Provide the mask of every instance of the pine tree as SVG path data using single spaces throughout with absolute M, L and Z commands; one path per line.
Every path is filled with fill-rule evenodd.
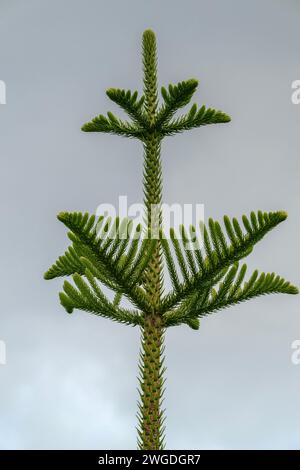
M 129 115 L 131 121 L 123 121 L 110 112 L 106 116 L 100 115 L 81 127 L 84 132 L 103 132 L 137 139 L 142 143 L 144 152 L 143 186 L 145 213 L 145 224 L 133 228 L 132 220 L 106 217 L 79 213 L 58 213 L 58 219 L 69 229 L 70 247 L 45 274 L 45 280 L 63 276 L 72 276 L 73 282 L 64 281 L 63 290 L 59 295 L 61 304 L 69 314 L 76 308 L 125 324 L 139 327 L 141 331 L 141 346 L 139 362 L 138 448 L 145 450 L 164 449 L 164 411 L 162 407 L 165 369 L 164 364 L 164 337 L 167 328 L 184 324 L 197 331 L 201 318 L 212 313 L 255 297 L 273 293 L 297 294 L 298 289 L 274 273 L 259 273 L 256 269 L 245 281 L 247 266 L 239 261 L 250 254 L 256 244 L 270 231 L 287 218 L 286 212 L 251 212 L 249 216 L 243 215 L 241 221 L 224 216 L 222 225 L 210 217 L 207 225 L 201 225 L 202 238 L 196 237 L 196 227 L 186 228 L 182 226 L 178 234 L 172 228 L 169 234 L 164 234 L 162 228 L 162 187 L 161 142 L 165 137 L 206 125 L 230 122 L 230 117 L 223 112 L 193 104 L 185 114 L 176 117 L 177 111 L 189 104 L 198 85 L 197 79 L 190 79 L 161 89 L 162 105 L 158 99 L 156 41 L 155 34 L 150 30 L 146 30 L 143 35 L 142 45 L 143 67 L 143 94 L 140 98 L 137 91 L 110 88 L 106 95 Z M 165 265 L 173 288 L 166 295 L 163 274 Z M 123 308 L 122 297 L 130 301 L 132 308 Z M 103 285 L 115 295 L 111 297 L 103 291 Z

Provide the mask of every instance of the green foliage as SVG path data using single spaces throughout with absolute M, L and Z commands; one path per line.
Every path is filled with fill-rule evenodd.
M 231 120 L 229 116 L 221 111 L 218 111 L 210 108 L 206 109 L 204 105 L 198 110 L 196 105 L 193 105 L 190 111 L 186 114 L 176 119 L 172 120 L 169 124 L 162 127 L 161 132 L 162 136 L 169 136 L 188 130 L 202 126 L 210 124 L 226 123 Z
M 229 293 L 234 282 L 235 263 L 249 254 L 255 245 L 268 232 L 286 218 L 286 212 L 264 213 L 260 212 L 241 217 L 244 231 L 237 219 L 224 217 L 224 228 L 216 221 L 209 219 L 208 225 L 201 228 L 203 236 L 201 240 L 194 239 L 192 244 L 186 229 L 182 226 L 180 239 L 171 228 L 169 242 L 161 231 L 159 240 L 141 240 L 140 226 L 133 240 L 129 242 L 131 223 L 125 219 L 121 224 L 118 219 L 114 222 L 100 217 L 96 224 L 95 218 L 87 215 L 62 213 L 57 216 L 71 231 L 68 235 L 73 243 L 67 250 L 45 274 L 45 279 L 73 275 L 85 276 L 87 271 L 99 282 L 115 292 L 113 307 L 118 309 L 123 295 L 127 297 L 142 316 L 152 309 L 148 300 L 156 289 L 161 293 L 164 288 L 162 284 L 162 251 L 166 263 L 173 290 L 156 302 L 167 326 L 184 322 L 194 329 L 198 328 L 198 317 L 253 297 L 273 292 L 296 293 L 297 289 L 274 275 L 271 283 L 262 282 L 246 292 L 240 286 L 233 298 Z M 198 80 L 191 79 L 161 88 L 163 103 L 159 106 L 157 90 L 157 67 L 155 34 L 148 29 L 143 36 L 144 94 L 138 98 L 138 91 L 111 88 L 107 90 L 107 96 L 127 113 L 132 121 L 124 122 L 108 111 L 107 117 L 100 115 L 81 128 L 88 132 L 106 132 L 142 140 L 145 149 L 144 170 L 144 200 L 148 216 L 151 211 L 151 204 L 162 204 L 162 186 L 160 154 L 160 140 L 164 137 L 207 124 L 229 122 L 230 118 L 226 113 L 194 104 L 187 113 L 176 118 L 174 113 L 189 104 L 198 86 Z M 86 297 L 84 301 L 75 304 L 71 307 L 96 312 L 101 306 L 95 304 L 94 297 Z M 120 232 L 114 237 L 108 236 L 109 227 L 115 225 L 123 234 L 127 231 L 127 236 L 120 238 Z M 219 296 L 214 297 L 214 289 L 218 282 L 223 282 Z M 71 305 L 65 294 L 60 295 L 64 306 Z M 102 235 L 97 234 L 95 226 L 102 227 Z M 160 211 L 157 227 L 162 223 Z M 242 268 L 238 281 L 246 269 Z
M 107 117 L 100 115 L 94 118 L 91 122 L 87 123 L 82 126 L 82 131 L 89 132 L 98 132 L 109 133 L 126 137 L 142 139 L 143 135 L 143 129 L 138 126 L 125 122 L 120 119 L 116 117 L 111 112 L 107 112 Z
M 84 310 L 91 313 L 108 318 L 114 321 L 134 326 L 138 325 L 143 326 L 143 318 L 138 311 L 132 311 L 120 308 L 113 303 L 109 301 L 102 291 L 98 284 L 97 280 L 87 268 L 85 271 L 85 276 L 86 280 L 76 272 L 72 277 L 75 284 L 76 288 L 66 280 L 63 286 L 64 291 L 59 294 L 61 303 L 65 308 L 68 313 L 72 313 L 74 308 Z
M 120 222 L 118 218 L 113 221 L 102 217 L 96 220 L 95 216 L 79 213 L 60 213 L 57 218 L 70 229 L 69 237 L 73 243 L 68 249 L 45 274 L 45 279 L 51 279 L 72 274 L 79 292 L 73 290 L 67 281 L 64 285 L 64 292 L 60 296 L 61 302 L 68 312 L 76 308 L 100 314 L 103 307 L 103 316 L 107 316 L 110 311 L 113 319 L 130 324 L 141 324 L 139 316 L 138 320 L 134 311 L 130 317 L 129 311 L 117 310 L 118 304 L 122 295 L 126 296 L 133 304 L 143 311 L 147 311 L 146 295 L 139 284 L 141 275 L 149 264 L 149 260 L 158 242 L 147 234 L 143 238 L 141 226 L 138 226 L 132 235 L 132 222 L 126 219 Z M 98 282 L 113 290 L 118 296 L 113 303 L 109 302 L 98 286 Z M 89 296 L 89 291 L 85 287 L 84 281 L 78 281 L 86 276 L 95 291 Z
M 86 132 L 97 132 L 110 133 L 126 137 L 136 138 L 144 142 L 150 132 L 154 130 L 160 138 L 173 135 L 188 130 L 210 124 L 225 123 L 230 121 L 230 117 L 222 111 L 218 111 L 211 108 L 206 109 L 204 105 L 198 109 L 196 103 L 192 106 L 189 112 L 177 118 L 171 120 L 178 109 L 189 103 L 192 96 L 196 89 L 198 83 L 194 78 L 168 87 L 168 92 L 163 86 L 161 91 L 164 103 L 159 109 L 155 118 L 151 124 L 147 118 L 147 106 L 151 108 L 157 107 L 157 99 L 156 94 L 151 104 L 146 104 L 144 94 L 137 102 L 137 92 L 132 93 L 130 90 L 110 89 L 106 92 L 109 98 L 120 106 L 131 117 L 132 121 L 128 122 L 123 121 L 117 117 L 111 112 L 107 112 L 107 117 L 100 115 L 82 126 L 82 130 Z
M 194 79 L 189 79 L 191 80 L 183 81 L 174 86 L 175 85 L 170 84 L 168 88 L 162 87 L 161 90 L 161 94 L 164 100 L 164 104 L 161 108 L 157 116 L 156 121 L 156 127 L 159 129 L 171 119 L 178 109 L 187 105 L 190 101 L 198 85 L 198 81 Z
M 243 232 L 240 224 L 236 218 L 230 219 L 224 215 L 224 230 L 217 221 L 209 219 L 208 227 L 201 226 L 204 249 L 200 249 L 200 240 L 191 238 L 192 246 L 188 245 L 186 232 L 183 228 L 183 237 L 177 238 L 173 230 L 170 231 L 170 236 L 179 269 L 176 269 L 172 254 L 170 245 L 161 231 L 161 242 L 171 281 L 174 289 L 162 299 L 161 312 L 170 316 L 175 315 L 172 311 L 181 303 L 181 309 L 191 309 L 189 303 L 202 292 L 208 289 L 207 295 L 228 269 L 232 265 L 249 254 L 255 245 L 272 229 L 286 219 L 287 215 L 284 211 L 265 213 L 259 211 L 256 215 L 253 211 L 249 218 L 243 214 L 242 221 L 245 228 Z M 297 293 L 297 289 L 290 286 L 285 293 Z M 192 231 L 194 234 L 196 228 L 192 227 Z M 198 302 L 192 308 L 197 308 Z M 256 295 L 262 295 L 261 291 Z
M 138 96 L 138 92 L 136 91 L 132 93 L 130 90 L 122 90 L 118 89 L 110 88 L 106 93 L 109 98 L 114 102 L 120 106 L 131 118 L 137 125 L 141 124 L 146 127 L 146 117 L 142 107 L 144 102 L 144 96 L 137 100 Z
M 266 213 L 259 211 L 248 216 L 242 215 L 243 230 L 237 219 L 224 216 L 224 228 L 216 221 L 209 219 L 208 226 L 201 225 L 202 239 L 198 239 L 193 235 L 188 236 L 186 229 L 182 225 L 180 237 L 176 236 L 174 229 L 170 230 L 170 241 L 166 239 L 165 234 L 160 230 L 160 242 L 173 289 L 162 298 L 160 311 L 164 318 L 166 327 L 185 323 L 194 329 L 199 329 L 198 318 L 205 315 L 257 296 L 273 293 L 283 293 L 296 294 L 298 289 L 274 273 L 259 276 L 256 270 L 248 282 L 241 286 L 246 270 L 246 264 L 238 271 L 238 261 L 248 255 L 256 244 L 271 230 L 287 218 L 287 214 L 283 211 Z M 73 243 L 45 274 L 46 279 L 72 275 L 77 287 L 77 291 L 66 281 L 60 297 L 61 303 L 69 313 L 75 308 L 107 317 L 127 324 L 140 325 L 143 317 L 149 308 L 144 287 L 141 284 L 141 279 L 159 241 L 151 238 L 150 230 L 145 237 L 139 225 L 132 234 L 132 221 L 125 219 L 121 222 L 118 218 L 114 220 L 101 216 L 97 219 L 87 214 L 75 213 L 60 213 L 57 218 L 70 229 L 69 237 Z M 119 304 L 123 295 L 129 299 L 139 310 L 135 311 L 120 309 Z M 114 301 L 110 302 L 100 289 L 99 282 L 116 293 Z M 195 235 L 195 227 L 191 227 L 191 233 Z M 84 277 L 91 286 L 87 287 Z
M 72 283 L 65 279 L 62 291 L 59 295 L 62 306 L 71 314 L 75 308 L 132 326 L 140 326 L 142 333 L 142 346 L 140 354 L 140 390 L 138 442 L 139 448 L 147 450 L 160 449 L 164 446 L 162 401 L 163 391 L 163 341 L 166 328 L 184 323 L 194 330 L 199 330 L 201 318 L 212 313 L 255 297 L 273 293 L 297 294 L 299 289 L 274 273 L 259 275 L 256 269 L 245 282 L 247 265 L 239 266 L 239 261 L 249 255 L 257 243 L 271 230 L 287 218 L 286 212 L 251 212 L 250 217 L 242 215 L 242 222 L 224 215 L 223 226 L 210 218 L 207 225 L 200 224 L 201 237 L 195 237 L 195 227 L 181 227 L 179 237 L 172 228 L 167 239 L 162 231 L 162 184 L 161 141 L 166 137 L 206 125 L 230 122 L 230 117 L 223 112 L 194 103 L 186 113 L 178 116 L 176 112 L 189 104 L 198 86 L 197 80 L 191 79 L 161 88 L 162 103 L 159 102 L 157 82 L 157 60 L 155 35 L 150 29 L 143 33 L 142 53 L 143 63 L 143 94 L 139 97 L 137 91 L 114 88 L 107 89 L 107 96 L 127 113 L 129 121 L 122 120 L 110 112 L 96 117 L 82 126 L 82 131 L 108 133 L 136 139 L 142 142 L 144 152 L 143 185 L 146 228 L 139 226 L 133 231 L 132 221 L 91 216 L 87 214 L 62 212 L 57 217 L 69 230 L 71 245 L 45 274 L 45 280 L 72 275 Z M 163 277 L 165 263 L 172 287 L 171 291 L 167 293 Z M 122 307 L 123 296 L 130 302 L 131 308 Z M 153 204 L 157 207 L 154 216 L 152 210 Z
M 150 30 L 146 30 L 143 34 L 142 48 L 143 68 L 143 79 L 145 102 L 145 112 L 147 116 L 147 130 L 151 129 L 154 126 L 156 117 L 158 103 L 157 90 L 157 65 L 156 42 L 155 34 Z
M 194 79 L 182 81 L 175 85 L 170 84 L 166 87 L 161 88 L 162 103 L 159 108 L 157 89 L 157 74 L 156 43 L 153 37 L 154 33 L 148 29 L 143 36 L 144 93 L 138 100 L 138 91 L 132 92 L 128 90 L 111 88 L 106 92 L 108 97 L 125 111 L 132 120 L 128 122 L 121 120 L 111 112 L 107 112 L 107 117 L 101 114 L 82 126 L 82 130 L 86 132 L 99 132 L 115 134 L 125 137 L 135 138 L 144 142 L 148 140 L 150 135 L 154 130 L 159 139 L 204 125 L 229 122 L 230 118 L 227 114 L 210 108 L 206 109 L 204 105 L 198 109 L 196 103 L 192 106 L 188 113 L 176 118 L 172 119 L 178 110 L 190 103 L 192 97 L 198 85 L 198 81 Z
M 178 325 L 182 323 L 186 323 L 190 326 L 190 322 L 204 316 L 244 301 L 259 296 L 274 293 L 297 294 L 299 290 L 287 281 L 274 273 L 268 274 L 263 273 L 259 274 L 257 270 L 253 272 L 248 281 L 242 284 L 247 267 L 244 263 L 239 270 L 239 264 L 235 263 L 229 270 L 222 280 L 218 285 L 216 289 L 210 286 L 206 296 L 195 301 L 192 309 L 188 302 L 183 302 L 181 306 L 175 311 L 169 312 L 165 315 L 165 323 L 166 327 Z

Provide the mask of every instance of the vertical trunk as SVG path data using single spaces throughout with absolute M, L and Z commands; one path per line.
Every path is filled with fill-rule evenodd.
M 159 315 L 152 314 L 146 317 L 142 335 L 142 349 L 140 355 L 140 369 L 141 373 L 140 384 L 139 427 L 138 431 L 139 435 L 139 448 L 143 450 L 158 450 L 164 447 L 163 411 L 161 409 L 161 405 L 163 390 L 163 375 L 164 371 L 163 364 L 163 336 L 164 334 Z
M 158 450 L 163 448 L 163 413 L 161 409 L 163 390 L 163 348 L 164 331 L 160 311 L 160 306 L 162 279 L 161 249 L 159 239 L 145 274 L 144 285 L 148 300 L 149 311 L 145 316 L 145 324 L 142 330 L 142 346 L 140 354 L 140 383 L 139 426 L 139 448 L 145 450 Z M 161 182 L 160 144 L 157 137 L 151 136 L 145 146 L 145 160 L 144 173 L 145 203 L 148 220 L 148 227 L 151 226 L 152 232 L 155 236 L 161 224 L 160 202 L 161 204 Z
M 163 390 L 163 348 L 164 330 L 160 310 L 160 305 L 162 286 L 162 264 L 160 243 L 157 239 L 157 245 L 144 276 L 144 286 L 148 300 L 149 311 L 145 315 L 145 323 L 142 329 L 142 343 L 139 366 L 140 370 L 140 399 L 138 417 L 139 421 L 138 438 L 138 445 L 141 450 L 158 450 L 163 448 L 164 444 L 163 413 L 161 409 Z M 156 55 L 155 35 L 150 31 L 145 31 L 143 38 L 144 88 L 145 106 L 149 127 L 153 127 L 149 132 L 144 143 L 144 178 L 143 185 L 147 224 L 151 228 L 152 234 L 156 237 L 161 226 L 161 207 L 162 191 L 160 149 L 160 136 L 156 134 L 154 127 L 155 123 L 157 104 Z

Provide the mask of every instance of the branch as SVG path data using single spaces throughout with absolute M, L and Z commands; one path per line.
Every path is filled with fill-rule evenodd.
M 194 79 L 189 79 L 189 80 L 180 82 L 176 85 L 169 85 L 168 90 L 162 86 L 161 93 L 165 103 L 160 109 L 157 116 L 155 124 L 156 128 L 160 129 L 164 125 L 171 119 L 178 109 L 182 108 L 189 103 L 198 85 L 198 81 Z
M 114 321 L 134 326 L 138 325 L 143 326 L 143 318 L 138 311 L 132 311 L 118 307 L 108 300 L 100 288 L 95 278 L 87 268 L 85 276 L 89 283 L 89 286 L 84 279 L 77 273 L 73 275 L 73 280 L 76 286 L 76 289 L 66 280 L 63 285 L 64 291 L 59 294 L 61 303 L 68 313 L 73 313 L 73 309 L 75 308 L 108 318 Z
M 176 253 L 182 273 L 183 281 L 170 293 L 162 299 L 162 314 L 174 308 L 185 299 L 197 292 L 197 291 L 212 287 L 220 275 L 237 261 L 246 256 L 251 252 L 255 244 L 259 241 L 272 229 L 281 222 L 286 219 L 287 215 L 285 212 L 263 213 L 260 211 L 256 214 L 252 212 L 249 219 L 244 215 L 242 219 L 247 233 L 243 232 L 236 218 L 231 220 L 225 215 L 224 220 L 226 232 L 231 243 L 229 246 L 219 223 L 209 219 L 209 232 L 205 225 L 203 231 L 204 253 L 199 249 L 199 241 L 194 242 L 196 246 L 191 252 L 198 267 L 197 274 L 191 273 L 187 261 L 183 269 L 184 258 L 183 254 L 179 255 L 178 248 Z M 174 279 L 174 272 L 169 273 Z M 188 280 L 186 277 L 186 270 L 188 273 Z M 194 227 L 192 232 L 195 233 Z
M 244 264 L 238 272 L 238 263 L 236 263 L 229 271 L 225 278 L 219 285 L 217 290 L 212 288 L 204 300 L 196 305 L 191 309 L 186 305 L 182 305 L 178 310 L 165 314 L 165 326 L 175 326 L 184 323 L 189 323 L 191 320 L 200 318 L 209 314 L 259 296 L 276 293 L 292 294 L 293 295 L 298 294 L 298 288 L 293 285 L 289 282 L 274 273 L 262 273 L 259 275 L 257 270 L 253 272 L 248 281 L 241 286 L 243 280 L 246 272 L 247 266 Z M 234 277 L 237 280 L 234 282 Z
M 116 117 L 110 112 L 107 113 L 108 118 L 102 115 L 97 116 L 91 121 L 87 123 L 82 126 L 81 130 L 85 132 L 98 132 L 109 133 L 122 136 L 124 137 L 135 138 L 142 140 L 144 134 L 144 130 L 138 126 L 123 121 Z
M 140 128 L 146 128 L 148 124 L 146 116 L 143 110 L 142 106 L 144 102 L 144 96 L 137 100 L 138 94 L 137 90 L 133 93 L 129 90 L 109 88 L 106 93 L 109 98 L 114 102 L 120 106 L 133 120 Z
M 46 280 L 73 272 L 79 274 L 85 273 L 87 268 L 98 279 L 110 288 L 126 296 L 143 311 L 147 311 L 148 306 L 143 289 L 139 285 L 139 275 L 145 267 L 155 248 L 158 241 L 154 239 L 147 233 L 145 239 L 140 242 L 142 233 L 141 226 L 137 227 L 132 240 L 130 240 L 131 225 L 123 221 L 119 224 L 118 219 L 112 223 L 102 217 L 96 223 L 95 216 L 81 213 L 60 213 L 57 218 L 70 229 L 69 237 L 72 241 L 76 256 L 76 263 L 70 266 L 68 257 L 60 257 L 45 275 Z
M 164 137 L 169 136 L 188 130 L 210 124 L 225 123 L 230 122 L 231 119 L 228 115 L 221 111 L 215 110 L 210 108 L 206 109 L 204 105 L 197 111 L 197 106 L 198 105 L 194 104 L 188 114 L 182 116 L 170 122 L 170 123 L 161 127 L 161 132 Z

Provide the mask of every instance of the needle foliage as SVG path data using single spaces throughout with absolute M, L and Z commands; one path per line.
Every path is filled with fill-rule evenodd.
M 142 143 L 144 156 L 143 185 L 146 224 L 133 227 L 132 220 L 65 212 L 58 213 L 58 220 L 67 227 L 70 246 L 45 274 L 45 279 L 66 277 L 59 295 L 61 304 L 69 314 L 78 309 L 124 324 L 139 327 L 141 331 L 141 344 L 139 364 L 138 448 L 148 450 L 163 449 L 165 444 L 164 412 L 162 405 L 164 386 L 164 339 L 167 328 L 184 324 L 198 331 L 201 318 L 218 311 L 259 296 L 276 293 L 297 294 L 298 289 L 279 275 L 255 271 L 247 274 L 247 265 L 241 262 L 267 234 L 287 218 L 286 212 L 253 212 L 238 219 L 224 216 L 222 223 L 210 218 L 205 226 L 201 223 L 201 236 L 196 236 L 196 227 L 181 227 L 178 234 L 173 228 L 167 235 L 162 229 L 162 190 L 161 143 L 164 138 L 206 125 L 228 123 L 231 119 L 225 112 L 190 103 L 199 83 L 193 78 L 161 88 L 159 98 L 157 82 L 157 58 L 155 34 L 149 29 L 143 33 L 142 46 L 143 70 L 143 93 L 140 97 L 137 91 L 109 88 L 106 93 L 109 99 L 127 113 L 129 119 L 124 121 L 111 112 L 96 117 L 81 127 L 84 132 L 99 132 L 134 138 Z M 122 307 L 124 297 L 132 307 Z M 169 280 L 162 278 L 165 267 L 168 274 Z M 180 111 L 188 105 L 187 112 Z M 172 289 L 167 292 L 169 283 Z

